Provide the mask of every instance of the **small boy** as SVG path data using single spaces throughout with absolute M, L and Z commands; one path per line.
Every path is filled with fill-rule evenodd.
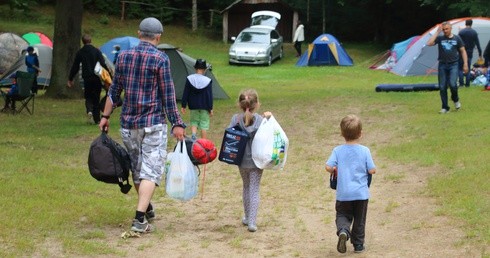
M 202 59 L 197 59 L 194 66 L 197 73 L 187 76 L 186 82 L 182 98 L 181 107 L 182 114 L 185 114 L 187 105 L 191 111 L 190 116 L 190 121 L 192 133 L 192 139 L 197 140 L 197 132 L 198 128 L 201 129 L 201 138 L 207 138 L 207 130 L 209 130 L 210 118 L 213 114 L 213 105 L 212 82 L 210 78 L 204 75 L 207 69 L 206 61 Z
M 346 142 L 345 144 L 335 147 L 326 163 L 326 170 L 330 173 L 337 172 L 336 205 L 336 221 L 338 240 L 337 249 L 339 253 L 346 253 L 346 241 L 350 238 L 352 244 L 356 253 L 364 252 L 365 229 L 369 195 L 369 175 L 375 174 L 376 170 L 369 148 L 359 144 L 359 141 L 362 135 L 362 124 L 360 119 L 354 115 L 348 115 L 340 122 L 341 133 Z
M 9 77 L 12 79 L 12 84 L 9 90 L 5 95 L 5 105 L 1 111 L 3 112 L 7 112 L 11 110 L 15 110 L 16 109 L 15 104 L 14 96 L 18 95 L 18 89 L 16 83 L 16 76 L 14 73 L 13 75 Z M 4 94 L 3 91 L 2 94 Z

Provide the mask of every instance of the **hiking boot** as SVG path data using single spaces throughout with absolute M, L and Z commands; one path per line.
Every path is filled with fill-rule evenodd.
M 242 218 L 242 224 L 246 226 L 248 225 L 248 220 L 245 216 L 243 217 Z
M 364 251 L 365 249 L 364 245 L 362 244 L 355 244 L 354 247 L 354 252 L 356 253 L 360 253 Z
M 251 232 L 256 232 L 258 228 L 257 227 L 257 226 L 253 224 L 249 224 L 248 227 L 248 231 Z
M 152 225 L 146 220 L 142 223 L 137 220 L 138 219 L 133 219 L 131 230 L 132 231 L 142 233 L 149 233 L 154 231 L 154 226 Z
M 154 210 L 149 210 L 151 211 L 147 211 L 145 214 L 145 218 L 148 220 L 146 221 L 152 222 L 155 218 L 155 214 Z
M 339 235 L 338 240 L 337 249 L 339 253 L 345 253 L 346 251 L 346 242 L 348 237 L 346 232 L 341 232 Z
M 444 109 L 442 109 L 438 112 L 441 114 L 445 114 L 449 112 L 449 110 L 442 108 Z
M 454 102 L 456 110 L 459 110 L 461 108 L 461 104 L 458 100 L 457 102 Z

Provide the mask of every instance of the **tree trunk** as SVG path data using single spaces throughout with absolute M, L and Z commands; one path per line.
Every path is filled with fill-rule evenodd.
M 46 91 L 47 96 L 55 98 L 80 98 L 83 96 L 82 89 L 79 85 L 78 75 L 75 79 L 75 86 L 71 88 L 67 88 L 67 83 L 70 69 L 73 63 L 76 53 L 80 49 L 83 6 L 82 0 L 56 0 L 55 17 L 55 21 L 53 43 L 52 76 L 51 77 L 50 84 Z
M 198 17 L 197 12 L 197 0 L 192 0 L 192 31 L 197 31 L 198 24 L 197 21 Z

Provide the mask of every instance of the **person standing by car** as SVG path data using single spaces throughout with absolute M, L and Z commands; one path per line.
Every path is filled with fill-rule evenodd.
M 302 53 L 301 48 L 301 46 L 305 39 L 304 36 L 304 26 L 301 21 L 302 20 L 298 20 L 298 24 L 295 32 L 293 40 L 295 49 L 296 49 L 297 53 L 296 57 L 300 57 Z
M 448 22 L 444 22 L 438 26 L 437 30 L 428 41 L 426 45 L 431 46 L 438 45 L 438 83 L 440 91 L 440 96 L 442 103 L 442 108 L 439 113 L 444 114 L 449 112 L 447 89 L 448 85 L 449 85 L 451 93 L 451 98 L 455 105 L 456 110 L 460 109 L 461 105 L 458 93 L 457 81 L 458 77 L 458 62 L 461 55 L 463 62 L 463 72 L 468 73 L 468 66 L 467 57 L 463 41 L 459 36 L 452 33 L 452 25 Z M 439 35 L 441 31 L 443 31 L 443 35 Z
M 100 96 L 103 85 L 99 77 L 95 74 L 94 69 L 98 61 L 106 70 L 110 71 L 104 60 L 102 53 L 99 49 L 92 45 L 91 40 L 91 36 L 85 33 L 82 37 L 83 46 L 77 53 L 69 74 L 68 87 L 72 87 L 74 78 L 80 69 L 80 64 L 82 64 L 82 77 L 84 81 L 84 94 L 86 111 L 87 117 L 90 123 L 95 122 L 93 123 L 98 124 L 100 120 Z
M 181 102 L 182 107 L 181 108 L 182 113 L 185 115 L 187 104 L 190 110 L 190 122 L 193 140 L 197 140 L 197 130 L 201 129 L 201 138 L 207 138 L 207 130 L 209 130 L 210 118 L 213 114 L 213 105 L 212 80 L 208 77 L 204 75 L 207 69 L 206 61 L 202 59 L 197 59 L 194 66 L 197 73 L 187 76 L 184 90 Z
M 113 82 L 109 90 L 102 118 L 99 124 L 100 130 L 109 131 L 109 118 L 115 104 L 120 98 L 124 89 L 124 99 L 120 119 L 121 128 L 120 133 L 130 156 L 133 181 L 138 194 L 138 198 L 135 216 L 131 226 L 131 231 L 143 233 L 148 233 L 154 230 L 153 225 L 149 223 L 155 216 L 151 200 L 156 188 L 161 183 L 167 152 L 167 120 L 172 124 L 171 132 L 178 140 L 183 140 L 185 126 L 178 111 L 175 94 L 175 90 L 170 69 L 170 59 L 166 54 L 156 48 L 163 32 L 163 26 L 158 19 L 151 17 L 142 20 L 139 26 L 138 35 L 140 43 L 131 49 L 121 52 L 118 57 Z
M 462 39 L 464 43 L 467 56 L 467 61 L 468 69 L 470 69 L 472 64 L 471 63 L 472 61 L 473 51 L 476 45 L 479 54 L 479 58 L 482 58 L 482 51 L 479 40 L 478 34 L 472 27 L 473 22 L 471 18 L 465 21 L 465 28 L 460 31 L 458 35 Z M 460 86 L 464 86 L 469 87 L 470 85 L 470 73 L 463 74 L 462 63 L 463 59 L 460 59 L 459 82 Z M 465 78 L 465 81 L 462 79 Z

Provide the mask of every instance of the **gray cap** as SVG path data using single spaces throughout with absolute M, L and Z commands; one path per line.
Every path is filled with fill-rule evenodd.
M 139 26 L 139 30 L 142 32 L 147 32 L 157 34 L 161 34 L 163 31 L 163 27 L 160 21 L 157 19 L 153 17 L 149 17 L 142 20 Z

